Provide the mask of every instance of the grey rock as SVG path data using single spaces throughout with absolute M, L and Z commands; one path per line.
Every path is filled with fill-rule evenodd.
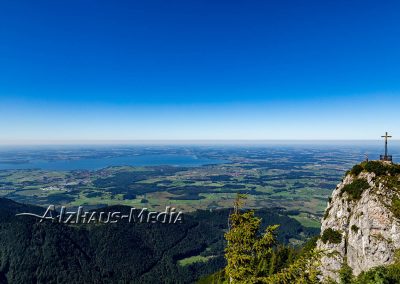
M 341 193 L 343 187 L 353 182 L 356 177 L 348 174 L 333 192 L 331 201 L 327 206 L 328 213 L 326 218 L 322 220 L 321 231 L 321 235 L 327 228 L 331 228 L 342 233 L 342 239 L 339 244 L 323 243 L 320 239 L 317 243 L 317 248 L 324 251 L 324 255 L 321 260 L 321 264 L 320 268 L 323 279 L 331 278 L 337 282 L 339 278 L 338 271 L 345 260 L 352 269 L 354 275 L 359 275 L 362 271 L 366 271 L 377 266 L 393 263 L 395 251 L 400 248 L 400 227 L 399 220 L 393 214 L 391 210 L 392 197 L 398 194 L 397 191 L 386 187 L 381 181 L 381 177 L 377 178 L 374 173 L 361 172 L 357 178 L 366 180 L 369 184 L 369 188 L 363 191 L 360 199 L 355 201 L 349 201 L 347 192 Z

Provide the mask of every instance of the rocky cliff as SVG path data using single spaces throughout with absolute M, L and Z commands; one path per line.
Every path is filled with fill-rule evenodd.
M 337 281 L 339 277 L 338 272 L 345 262 L 352 269 L 354 276 L 373 267 L 390 264 L 394 261 L 395 255 L 400 246 L 400 166 L 386 162 L 376 161 L 370 161 L 354 166 L 352 170 L 348 172 L 333 192 L 330 198 L 322 221 L 321 232 L 321 237 L 316 246 L 325 253 L 321 261 L 321 272 L 324 279 L 332 278 Z

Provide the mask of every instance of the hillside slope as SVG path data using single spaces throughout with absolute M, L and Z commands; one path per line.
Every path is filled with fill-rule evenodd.
M 185 215 L 185 222 L 181 224 L 131 224 L 125 223 L 94 225 L 83 224 L 79 225 L 69 225 L 47 222 L 39 223 L 37 219 L 29 217 L 15 216 L 18 212 L 34 212 L 41 215 L 45 212 L 43 208 L 21 204 L 5 199 L 0 199 L 0 283 L 191 283 L 204 275 L 210 274 L 222 268 L 226 264 L 223 257 L 224 247 L 223 231 L 227 229 L 227 221 L 229 210 L 197 211 L 190 215 Z M 316 233 L 301 226 L 299 222 L 284 215 L 276 213 L 271 210 L 262 210 L 258 213 L 265 221 L 264 226 L 277 223 L 282 224 L 278 238 L 283 242 L 301 235 L 305 236 Z M 203 262 L 187 262 L 182 265 L 180 260 L 199 255 L 208 260 Z M 105 208 L 104 212 L 111 211 L 129 212 L 130 207 L 116 206 Z

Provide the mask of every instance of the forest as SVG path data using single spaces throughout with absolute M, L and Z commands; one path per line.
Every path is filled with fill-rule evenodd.
M 152 224 L 142 223 L 128 224 L 124 223 L 108 224 L 80 224 L 70 225 L 48 222 L 39 222 L 34 218 L 15 216 L 15 214 L 23 212 L 43 213 L 43 208 L 35 206 L 21 204 L 1 197 L 0 202 L 0 283 L 113 283 L 117 282 L 130 283 L 159 283 L 161 276 L 164 283 L 192 283 L 225 267 L 224 249 L 226 245 L 224 235 L 228 228 L 228 219 L 232 209 L 211 210 L 199 210 L 186 215 L 183 224 Z M 303 227 L 299 222 L 287 216 L 285 211 L 276 209 L 265 209 L 257 211 L 257 216 L 263 219 L 262 228 L 274 224 L 281 224 L 276 238 L 285 245 L 294 240 L 300 243 L 311 236 L 318 234 L 318 230 Z M 124 212 L 130 209 L 125 206 L 113 206 L 108 209 Z M 191 261 L 195 256 L 207 261 Z

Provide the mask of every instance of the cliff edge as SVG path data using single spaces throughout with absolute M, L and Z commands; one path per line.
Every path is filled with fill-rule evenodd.
M 324 255 L 321 260 L 320 269 L 324 280 L 331 278 L 338 282 L 340 268 L 346 263 L 352 270 L 354 275 L 358 275 L 362 272 L 374 267 L 393 263 L 397 251 L 400 247 L 400 166 L 389 162 L 377 161 L 369 161 L 354 166 L 351 171 L 347 172 L 343 180 L 339 183 L 329 199 L 321 227 L 321 235 L 316 247 L 324 251 Z

